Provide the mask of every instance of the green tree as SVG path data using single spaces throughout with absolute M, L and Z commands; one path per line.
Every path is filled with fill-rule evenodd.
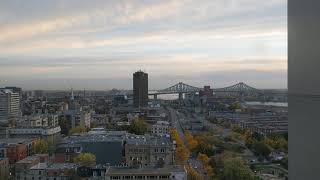
M 255 154 L 255 155 L 260 156 L 267 158 L 268 158 L 268 157 L 271 152 L 271 148 L 266 144 L 261 141 L 259 142 L 257 142 L 253 143 L 252 148 L 252 149 Z
M 130 127 L 131 132 L 138 135 L 143 135 L 148 132 L 149 128 L 149 126 L 143 119 L 139 118 L 140 119 L 135 119 L 132 123 Z
M 229 109 L 232 110 L 241 109 L 241 104 L 237 102 L 238 103 L 234 103 L 229 106 Z
M 215 152 L 214 151 L 215 147 L 221 147 L 223 146 L 223 142 L 219 139 L 213 134 L 211 133 L 207 133 L 201 133 L 196 136 L 195 139 L 198 143 L 196 148 L 195 149 L 196 152 L 198 153 L 202 153 L 208 155 L 206 156 L 210 156 L 214 155 Z
M 34 147 L 33 148 L 35 154 L 44 154 L 48 153 L 49 149 L 49 143 L 46 141 L 42 139 L 38 139 L 40 140 L 37 140 Z
M 248 165 L 246 165 L 243 159 L 239 157 L 235 157 L 237 158 L 230 158 L 225 160 L 224 163 L 223 176 L 222 176 L 224 180 L 253 180 L 255 179 L 255 175 L 254 174 Z
M 75 163 L 79 163 L 81 165 L 88 166 L 92 166 L 96 164 L 96 156 L 94 154 L 88 153 L 81 153 L 73 159 L 74 164 Z

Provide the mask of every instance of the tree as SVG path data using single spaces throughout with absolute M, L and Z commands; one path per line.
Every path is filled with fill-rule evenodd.
M 260 141 L 264 139 L 264 136 L 256 132 L 253 132 L 252 134 L 252 138 L 253 138 L 258 141 Z
M 268 145 L 274 149 L 278 150 L 287 151 L 288 149 L 288 144 L 287 140 L 283 137 L 279 136 L 273 136 L 266 138 L 264 141 L 264 143 Z
M 188 130 L 185 131 L 185 136 L 187 140 L 188 146 L 188 147 L 190 150 L 191 151 L 192 151 L 197 147 L 198 143 L 198 142 Z
M 206 154 L 199 153 L 197 157 L 197 159 L 201 161 L 204 165 L 208 164 L 210 159 L 209 158 Z
M 34 149 L 33 149 L 35 154 L 44 154 L 48 153 L 49 149 L 49 145 L 48 142 L 42 139 L 38 139 L 40 140 L 37 140 L 35 144 Z
M 214 154 L 214 150 L 215 146 L 222 146 L 223 142 L 217 138 L 217 137 L 210 133 L 202 133 L 198 135 L 194 138 L 197 140 L 198 144 L 195 150 L 196 152 L 205 154 L 209 156 L 213 155 Z
M 202 162 L 202 163 L 204 167 L 204 169 L 209 177 L 213 177 L 214 175 L 214 170 L 212 166 L 211 167 L 209 163 L 210 159 L 206 154 L 203 154 L 199 153 L 197 159 Z
M 202 178 L 201 176 L 198 172 L 197 174 L 197 171 L 190 166 L 189 165 L 187 166 L 186 167 L 188 180 L 203 180 L 203 176 Z
M 231 110 L 241 109 L 241 104 L 237 102 L 232 104 L 229 106 L 230 111 Z
M 80 165 L 87 166 L 92 166 L 96 164 L 96 156 L 94 154 L 88 153 L 81 153 L 73 159 L 74 164 L 75 163 L 79 163 Z
M 174 141 L 176 141 L 176 150 L 175 154 L 176 160 L 178 164 L 185 164 L 187 160 L 190 156 L 190 152 L 185 146 L 177 130 L 178 129 L 173 128 L 169 130 L 171 131 L 170 132 L 171 138 Z
M 149 126 L 143 119 L 139 118 L 134 120 L 133 121 L 130 127 L 130 131 L 135 134 L 139 135 L 143 135 L 148 132 Z
M 242 133 L 243 131 L 239 125 L 231 125 L 231 127 L 232 131 L 238 133 Z
M 83 126 L 77 126 L 73 128 L 69 131 L 69 135 L 72 135 L 78 133 L 83 133 L 87 132 L 87 128 Z
M 260 156 L 267 158 L 268 158 L 268 157 L 271 152 L 271 148 L 269 146 L 262 142 L 256 142 L 252 145 L 252 149 L 255 154 L 255 155 Z
M 179 146 L 178 146 L 176 150 L 175 157 L 176 155 L 176 159 L 178 163 L 179 164 L 185 164 L 189 157 L 190 157 L 190 153 L 188 149 L 183 145 Z
M 254 174 L 248 165 L 246 165 L 243 159 L 239 157 L 235 157 L 237 158 L 231 158 L 227 159 L 224 161 L 223 178 L 225 180 L 254 180 L 255 178 Z
M 236 153 L 229 151 L 224 151 L 223 153 L 216 155 L 218 156 L 213 157 L 209 160 L 209 164 L 213 167 L 215 167 L 219 169 L 223 169 L 224 167 L 224 162 L 228 159 L 238 157 Z

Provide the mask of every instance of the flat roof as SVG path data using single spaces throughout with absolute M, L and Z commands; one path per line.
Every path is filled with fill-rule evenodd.
M 16 163 L 16 164 L 20 164 L 21 162 L 21 164 L 26 163 L 30 163 L 37 158 L 39 158 L 39 157 L 35 155 L 33 156 L 28 156 L 25 158 L 17 162 Z
M 107 168 L 106 176 L 107 175 L 128 175 L 143 174 L 147 175 L 158 174 L 169 174 L 173 172 L 184 172 L 184 168 L 181 166 L 167 166 L 162 168 L 150 167 L 139 168 L 121 167 L 111 167 Z
M 34 170 L 45 169 L 48 167 L 47 164 L 48 163 L 40 163 L 36 164 L 36 165 L 31 167 L 30 170 Z
M 0 145 L 3 144 L 14 144 L 25 143 L 29 143 L 37 138 L 1 138 L 0 141 Z
M 79 166 L 78 164 L 72 163 L 52 163 L 54 164 L 50 164 L 47 168 L 48 169 L 73 169 Z
M 126 140 L 127 144 L 136 145 L 154 145 L 158 146 L 160 145 L 164 146 L 165 145 L 171 145 L 171 142 L 169 138 L 168 137 L 152 136 L 134 135 L 130 135 L 132 136 L 128 136 Z

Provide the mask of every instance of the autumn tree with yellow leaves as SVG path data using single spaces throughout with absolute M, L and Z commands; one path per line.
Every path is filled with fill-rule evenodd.
M 198 143 L 198 142 L 188 130 L 186 130 L 185 133 L 185 135 L 187 142 L 188 147 L 190 151 L 192 151 L 197 147 Z
M 190 180 L 203 180 L 203 177 L 194 169 L 189 165 L 186 166 L 187 174 L 187 179 Z
M 204 167 L 204 169 L 209 177 L 213 177 L 214 175 L 214 170 L 212 166 L 211 167 L 209 163 L 210 159 L 206 154 L 199 153 L 197 159 L 202 162 L 202 163 Z
M 172 128 L 171 130 L 170 128 L 170 133 L 172 140 L 176 142 L 176 153 L 175 151 L 176 162 L 179 164 L 185 164 L 188 159 L 190 155 L 190 151 L 186 148 L 183 142 L 183 141 L 179 135 L 177 129 Z
M 96 156 L 94 154 L 88 153 L 80 153 L 80 154 L 73 159 L 73 160 L 75 163 L 79 163 L 79 164 L 87 166 L 91 166 L 96 164 Z

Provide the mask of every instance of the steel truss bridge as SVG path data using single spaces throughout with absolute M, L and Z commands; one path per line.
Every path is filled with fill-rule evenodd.
M 244 97 L 245 96 L 262 96 L 266 94 L 279 94 L 279 92 L 276 92 L 268 90 L 262 90 L 254 88 L 242 82 L 226 87 L 213 89 L 213 92 L 216 94 L 231 95 Z M 157 92 L 151 93 L 148 95 L 153 95 L 155 99 L 157 99 L 157 95 L 164 94 L 179 94 L 179 98 L 182 98 L 183 94 L 188 93 L 194 93 L 198 92 L 204 88 L 201 88 L 189 85 L 182 82 L 180 82 L 176 84 L 167 88 L 160 90 L 155 91 Z M 281 94 L 285 94 L 285 91 L 284 93 Z

